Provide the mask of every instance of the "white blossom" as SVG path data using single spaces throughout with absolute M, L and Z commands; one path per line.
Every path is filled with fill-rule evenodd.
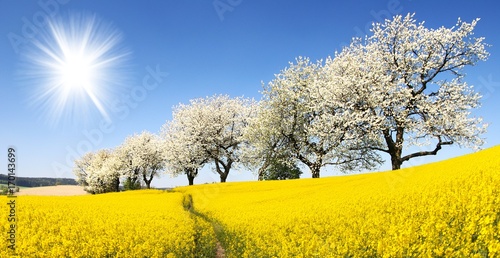
M 181 104 L 175 107 L 173 114 L 173 121 L 165 125 L 163 129 L 167 141 L 166 150 L 170 166 L 173 170 L 175 174 L 187 169 L 198 169 L 205 161 L 209 161 L 213 162 L 216 172 L 220 175 L 221 183 L 225 181 L 231 169 L 239 164 L 242 153 L 241 148 L 243 141 L 242 134 L 250 118 L 254 115 L 255 104 L 253 100 L 240 97 L 232 98 L 226 95 L 215 95 L 215 96 L 191 100 L 189 104 Z M 173 149 L 167 150 L 173 146 L 170 144 L 174 144 Z M 177 156 L 178 160 L 173 159 Z
M 160 137 L 152 133 L 144 131 L 140 134 L 135 134 L 126 138 L 123 144 L 117 150 L 121 164 L 117 168 L 122 171 L 121 174 L 126 177 L 141 181 L 149 188 L 154 177 L 158 177 L 165 167 L 165 163 L 163 150 L 163 145 Z
M 327 165 L 339 165 L 341 169 L 349 170 L 361 168 L 370 168 L 378 163 L 378 157 L 370 150 L 361 148 L 364 138 L 359 129 L 356 121 L 351 118 L 358 114 L 350 112 L 346 105 L 350 104 L 348 98 L 340 99 L 344 96 L 330 91 L 335 83 L 327 72 L 321 61 L 314 63 L 310 62 L 308 58 L 301 58 L 292 63 L 272 80 L 264 89 L 259 111 L 257 118 L 253 120 L 247 131 L 246 136 L 253 147 L 252 151 L 256 157 L 261 156 L 255 162 L 262 164 L 262 170 L 267 165 L 269 160 L 277 157 L 293 163 L 299 161 L 309 167 L 313 177 L 319 177 L 320 169 Z
M 419 23 L 410 14 L 404 17 L 398 15 L 392 20 L 387 20 L 383 23 L 373 24 L 372 35 L 365 40 L 355 39 L 352 44 L 327 63 L 332 83 L 329 91 L 334 92 L 339 89 L 348 97 L 347 103 L 360 112 L 355 122 L 366 125 L 368 135 L 374 142 L 369 147 L 390 154 L 393 169 L 398 169 L 402 163 L 412 158 L 428 155 L 436 155 L 443 145 L 457 144 L 474 148 L 482 145 L 483 141 L 480 136 L 487 129 L 480 118 L 470 117 L 471 109 L 478 107 L 480 97 L 464 80 L 463 68 L 486 59 L 488 55 L 482 38 L 472 38 L 473 32 L 478 20 L 468 23 L 458 20 L 456 26 L 449 28 L 430 29 Z M 410 145 L 421 146 L 422 151 L 407 154 L 402 151 Z M 430 150 L 423 150 L 424 146 L 434 145 Z
M 168 121 L 162 126 L 161 136 L 163 140 L 163 145 L 166 164 L 167 172 L 174 176 L 185 173 L 187 175 L 190 185 L 192 185 L 199 170 L 207 163 L 209 159 L 199 139 L 188 134 L 190 132 L 189 123 L 185 123 L 187 119 L 179 117 L 180 113 L 174 112 L 173 121 Z
M 119 179 L 120 175 L 116 170 L 112 169 L 111 158 L 113 154 L 112 150 L 104 149 L 98 151 L 94 153 L 87 169 L 87 176 L 86 181 L 88 185 L 86 188 L 87 191 L 94 193 L 101 193 L 113 191 L 117 191 L 119 184 Z

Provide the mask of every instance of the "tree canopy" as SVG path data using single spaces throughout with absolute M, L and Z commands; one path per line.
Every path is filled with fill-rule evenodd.
M 372 169 L 384 162 L 381 154 L 389 154 L 393 170 L 399 169 L 404 162 L 414 158 L 437 154 L 443 146 L 456 144 L 475 149 L 484 144 L 481 136 L 487 129 L 481 118 L 471 116 L 473 110 L 479 107 L 481 96 L 466 82 L 464 69 L 488 58 L 487 45 L 482 37 L 474 37 L 474 31 L 479 18 L 468 23 L 460 20 L 451 28 L 442 27 L 435 29 L 425 27 L 423 22 L 417 23 L 412 13 L 379 23 L 374 23 L 370 35 L 363 39 L 357 38 L 333 56 L 313 62 L 308 57 L 299 57 L 282 70 L 269 82 L 263 85 L 262 98 L 259 102 L 243 97 L 232 98 L 227 95 L 216 95 L 209 97 L 192 99 L 188 104 L 180 104 L 174 107 L 172 119 L 164 124 L 159 136 L 148 132 L 128 137 L 121 146 L 111 150 L 102 150 L 86 154 L 76 161 L 74 171 L 78 182 L 94 192 L 103 192 L 117 190 L 121 179 L 130 188 L 143 183 L 149 188 L 152 180 L 163 170 L 172 175 L 186 174 L 191 186 L 202 167 L 210 163 L 222 182 L 226 182 L 230 170 L 241 165 L 257 172 L 259 179 L 282 179 L 299 177 L 300 172 L 295 165 L 304 164 L 310 171 L 313 178 L 319 178 L 322 167 L 333 166 L 343 172 Z
M 213 162 L 215 170 L 219 175 L 221 182 L 225 182 L 231 168 L 240 163 L 241 150 L 244 140 L 242 136 L 248 121 L 255 113 L 255 101 L 244 98 L 231 98 L 226 95 L 215 95 L 211 97 L 194 99 L 188 104 L 181 104 L 174 108 L 172 121 L 166 123 L 163 127 L 163 134 L 166 144 L 165 149 L 167 153 L 170 165 L 174 174 L 184 170 L 189 177 L 195 174 L 202 165 L 209 161 Z
M 473 38 L 473 31 L 479 19 L 473 20 L 470 24 L 459 19 L 453 28 L 426 29 L 423 22 L 417 23 L 412 14 L 406 16 L 397 16 L 392 20 L 374 24 L 373 34 L 364 41 L 359 39 L 354 41 L 331 61 L 328 65 L 336 66 L 341 63 L 345 77 L 351 78 L 345 89 L 347 95 L 351 97 L 350 103 L 356 103 L 355 110 L 364 114 L 358 121 L 367 125 L 374 144 L 370 144 L 365 147 L 390 154 L 393 169 L 399 169 L 402 163 L 416 157 L 435 155 L 445 145 L 458 144 L 462 146 L 475 148 L 482 145 L 484 140 L 479 137 L 486 131 L 486 125 L 482 123 L 482 119 L 470 116 L 472 109 L 479 107 L 480 96 L 465 81 L 464 67 L 472 66 L 488 57 L 483 38 Z M 403 155 L 403 150 L 410 146 L 418 146 L 421 150 Z

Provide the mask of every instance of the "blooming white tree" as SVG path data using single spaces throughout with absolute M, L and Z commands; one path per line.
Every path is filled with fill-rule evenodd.
M 464 80 L 463 67 L 475 65 L 478 61 L 487 59 L 486 45 L 483 38 L 473 38 L 473 31 L 478 20 L 469 23 L 459 20 L 453 28 L 430 29 L 415 21 L 414 15 L 397 16 L 392 20 L 387 20 L 383 23 L 374 24 L 371 36 L 364 41 L 358 39 L 325 65 L 331 67 L 328 73 L 336 78 L 342 78 L 343 82 L 331 85 L 330 89 L 341 88 L 347 97 L 346 102 L 352 109 L 361 112 L 355 122 L 361 124 L 368 130 L 373 141 L 365 147 L 390 154 L 393 169 L 399 169 L 402 163 L 416 157 L 436 155 L 443 145 L 457 144 L 474 148 L 482 145 L 483 141 L 480 136 L 487 129 L 480 118 L 470 117 L 471 110 L 479 106 L 480 97 Z M 403 155 L 403 151 L 414 145 L 420 146 L 421 150 Z M 432 146 L 425 151 L 425 146 Z
M 189 185 L 194 185 L 194 178 L 198 175 L 198 171 L 210 160 L 207 154 L 198 138 L 189 135 L 191 122 L 190 119 L 195 117 L 179 117 L 182 112 L 173 111 L 173 121 L 167 121 L 165 125 L 163 125 L 161 132 L 161 136 L 163 140 L 166 165 L 167 171 L 174 176 L 185 173 L 187 176 Z
M 287 160 L 283 163 L 290 165 L 293 161 L 291 159 L 292 155 L 287 148 L 284 148 L 286 142 L 286 138 L 280 135 L 271 124 L 274 121 L 270 119 L 273 115 L 271 110 L 264 106 L 263 102 L 259 102 L 256 109 L 256 116 L 250 118 L 248 126 L 244 130 L 243 136 L 245 144 L 242 147 L 242 155 L 241 159 L 245 166 L 251 170 L 258 170 L 258 180 L 264 180 L 264 174 L 267 168 L 271 165 L 273 160 Z
M 183 170 L 187 168 L 196 169 L 202 164 L 205 159 L 214 162 L 215 171 L 220 175 L 221 182 L 225 182 L 230 171 L 235 165 L 239 164 L 242 151 L 241 148 L 243 141 L 242 135 L 244 129 L 248 123 L 248 119 L 252 117 L 255 112 L 255 101 L 244 98 L 231 98 L 226 95 L 215 95 L 215 96 L 191 100 L 189 104 L 181 104 L 175 107 L 174 114 L 172 123 L 182 129 L 184 136 L 181 137 L 188 140 L 190 148 L 179 147 L 179 151 L 183 149 L 180 156 L 181 157 L 179 169 Z M 195 158 L 192 166 L 185 167 L 191 158 Z
M 364 168 L 371 168 L 378 164 L 379 158 L 373 151 L 365 148 L 358 148 L 364 144 L 365 138 L 356 124 L 351 121 L 351 115 L 345 111 L 344 102 L 331 102 L 329 106 L 324 105 L 324 92 L 329 82 L 321 62 L 313 63 L 307 58 L 298 58 L 295 63 L 290 63 L 289 67 L 285 69 L 272 81 L 265 87 L 258 115 L 252 122 L 244 135 L 250 143 L 251 153 L 260 158 L 255 161 L 262 164 L 261 171 L 266 168 L 270 161 L 276 158 L 293 162 L 300 161 L 310 169 L 313 178 L 318 178 L 322 167 L 329 165 L 337 165 L 344 170 L 350 170 Z
M 116 160 L 112 159 L 113 154 L 113 150 L 104 149 L 98 151 L 93 154 L 91 159 L 87 168 L 87 176 L 86 180 L 87 184 L 86 191 L 93 193 L 102 193 L 114 191 L 119 191 L 119 183 L 120 175 L 118 171 L 113 167 Z
M 94 193 L 101 193 L 113 191 L 119 191 L 120 179 L 124 177 L 131 186 L 143 181 L 148 189 L 154 177 L 159 175 L 159 172 L 164 169 L 165 164 L 164 160 L 163 147 L 159 137 L 149 132 L 144 132 L 140 134 L 128 137 L 122 145 L 114 149 L 105 149 L 87 153 L 75 162 L 74 172 L 77 177 L 77 181 L 86 188 L 87 191 Z
M 142 181 L 141 178 L 141 167 L 137 166 L 137 162 L 134 162 L 134 157 L 135 153 L 131 146 L 123 143 L 115 149 L 114 156 L 115 160 L 114 167 L 120 174 L 123 179 L 123 186 L 125 190 L 133 190 L 140 189 Z
M 81 158 L 74 161 L 74 165 L 73 172 L 75 174 L 77 183 L 80 185 L 85 187 L 88 186 L 87 179 L 89 173 L 88 169 L 94 157 L 95 153 L 93 152 L 89 152 L 85 154 L 81 157 Z
M 162 142 L 158 135 L 145 131 L 140 134 L 135 134 L 126 138 L 123 144 L 119 148 L 119 161 L 122 163 L 117 167 L 122 171 L 122 175 L 130 179 L 134 182 L 141 179 L 149 190 L 153 178 L 159 176 L 160 172 L 165 169 L 165 164 Z

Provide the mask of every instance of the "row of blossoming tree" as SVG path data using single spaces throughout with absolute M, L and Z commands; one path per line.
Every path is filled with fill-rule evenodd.
M 126 190 L 140 189 L 143 186 L 150 188 L 153 178 L 160 175 L 165 167 L 162 142 L 157 135 L 147 132 L 143 132 L 129 137 L 119 146 L 113 149 L 104 149 L 87 153 L 79 159 L 75 161 L 74 172 L 77 182 L 81 185 L 85 187 L 88 192 L 95 193 L 99 193 L 119 191 L 121 182 Z
M 232 168 L 239 166 L 258 171 L 259 179 L 268 167 L 276 162 L 289 165 L 304 164 L 311 172 L 313 178 L 318 178 L 322 167 L 335 164 L 341 171 L 372 169 L 384 162 L 382 154 L 389 155 L 393 170 L 399 169 L 403 163 L 413 158 L 437 154 L 444 145 L 456 144 L 474 149 L 484 144 L 481 136 L 488 126 L 479 118 L 471 116 L 471 110 L 479 106 L 480 95 L 464 81 L 464 68 L 487 58 L 488 54 L 483 38 L 472 37 L 478 19 L 469 23 L 459 20 L 454 27 L 430 29 L 415 21 L 412 14 L 372 25 L 372 35 L 363 39 L 353 39 L 352 43 L 334 56 L 315 62 L 300 56 L 264 87 L 262 99 L 258 102 L 243 98 L 232 98 L 222 95 L 192 100 L 189 104 L 181 104 L 174 108 L 172 120 L 164 125 L 159 136 L 146 133 L 128 138 L 124 145 L 111 152 L 104 150 L 88 154 L 76 163 L 77 171 L 87 171 L 85 183 L 91 185 L 98 183 L 117 188 L 121 177 L 131 184 L 141 180 L 148 186 L 155 174 L 164 169 L 173 175 L 186 174 L 191 185 L 202 166 L 211 164 L 224 183 Z M 115 174 L 110 177 L 87 173 L 94 170 L 107 170 L 106 174 Z

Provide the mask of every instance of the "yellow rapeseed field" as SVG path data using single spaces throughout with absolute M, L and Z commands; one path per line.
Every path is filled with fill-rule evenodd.
M 20 257 L 203 257 L 204 253 L 212 254 L 215 247 L 213 232 L 210 224 L 194 217 L 182 207 L 182 193 L 167 193 L 155 190 L 146 190 L 108 194 L 64 197 L 30 196 L 21 196 L 17 197 L 18 228 L 16 237 L 17 253 Z M 2 239 L 6 239 L 8 228 L 6 212 L 2 212 L 2 221 L 1 225 Z M 0 257 L 7 257 L 11 254 L 6 242 L 2 241 L 3 247 L 0 251 Z M 200 256 L 193 256 L 196 252 Z
M 180 188 L 176 191 L 192 196 L 195 209 L 221 228 L 219 238 L 225 247 L 227 257 L 500 257 L 500 147 L 495 147 L 478 153 L 437 163 L 398 171 L 316 179 L 306 179 L 286 181 L 214 184 Z
M 236 183 L 212 184 L 177 188 L 172 192 L 150 190 L 85 196 L 55 197 L 17 196 L 18 232 L 16 237 L 17 253 L 20 257 L 214 257 L 217 240 L 224 247 L 226 257 L 500 257 L 500 146 L 477 153 L 441 162 L 397 171 L 316 179 Z M 2 209 L 0 229 L 5 239 L 8 231 L 7 206 Z M 11 255 L 4 241 L 0 257 Z M 4 204 L 9 199 L 2 197 Z

